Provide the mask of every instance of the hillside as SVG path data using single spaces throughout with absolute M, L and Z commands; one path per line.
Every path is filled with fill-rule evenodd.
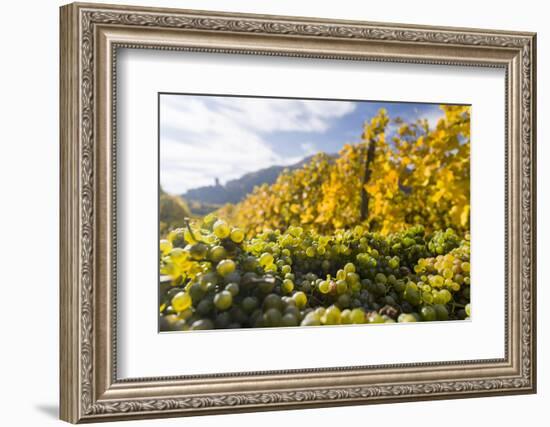
M 228 181 L 225 185 L 220 184 L 200 187 L 188 191 L 181 196 L 188 201 L 194 213 L 196 213 L 194 206 L 199 205 L 203 206 L 205 205 L 209 206 L 213 205 L 218 207 L 227 203 L 235 204 L 243 200 L 249 194 L 253 191 L 254 187 L 264 184 L 270 185 L 274 183 L 282 172 L 286 169 L 290 171 L 298 169 L 310 162 L 313 156 L 309 156 L 297 163 L 289 166 L 273 166 L 248 173 L 237 179 Z M 331 158 L 335 156 L 330 155 Z M 210 211 L 214 209 L 207 209 Z
M 161 235 L 164 235 L 168 230 L 183 226 L 185 223 L 184 218 L 191 216 L 191 211 L 186 201 L 178 196 L 167 194 L 160 188 L 159 205 L 159 214 L 160 218 L 159 229 Z

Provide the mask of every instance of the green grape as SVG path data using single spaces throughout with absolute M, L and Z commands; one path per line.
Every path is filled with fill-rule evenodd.
M 197 260 L 202 260 L 206 258 L 208 250 L 208 247 L 203 243 L 198 242 L 191 245 L 189 249 L 190 255 L 192 259 Z
M 351 304 L 351 298 L 349 294 L 345 293 L 343 294 L 342 294 L 337 297 L 336 304 L 339 308 L 346 308 L 350 306 Z
M 274 327 L 279 326 L 282 320 L 282 316 L 280 311 L 275 308 L 268 308 L 263 315 L 263 322 L 266 327 Z
M 171 305 L 176 312 L 181 312 L 185 310 L 191 306 L 192 302 L 192 300 L 190 296 L 187 292 L 180 292 L 174 296 L 171 301 Z
M 268 278 L 264 277 L 262 281 L 259 282 L 257 286 L 258 286 L 259 291 L 265 294 L 269 293 L 273 290 L 275 282 L 271 280 L 268 280 Z
M 319 285 L 319 291 L 324 294 L 328 293 L 330 290 L 330 282 L 326 280 L 324 281 L 322 281 Z
M 378 282 L 374 284 L 373 292 L 381 296 L 386 294 L 387 290 L 387 288 L 385 284 Z
M 396 269 L 399 267 L 400 263 L 400 261 L 398 257 L 392 257 L 388 263 L 389 267 L 395 270 Z
M 432 321 L 436 320 L 437 316 L 436 310 L 433 307 L 429 306 L 423 306 L 420 310 L 420 315 L 422 320 L 425 321 Z
M 177 316 L 177 313 L 170 304 L 168 307 L 167 305 L 163 311 L 163 314 L 166 315 L 176 314 Z
M 213 225 L 212 229 L 215 236 L 221 239 L 223 239 L 229 237 L 231 231 L 228 225 L 225 221 L 221 220 L 217 220 Z
M 160 321 L 159 323 L 160 331 L 174 331 L 183 330 L 185 326 L 186 322 L 180 319 L 177 315 L 173 314 L 165 315 L 160 316 Z
M 244 272 L 251 272 L 255 271 L 259 264 L 257 258 L 254 256 L 249 255 L 241 262 L 241 266 Z
M 297 291 L 293 296 L 294 301 L 296 302 L 296 306 L 301 309 L 305 307 L 307 303 L 307 297 L 305 293 L 301 291 Z
M 286 313 L 282 316 L 281 321 L 281 326 L 297 326 L 298 324 L 298 318 L 295 314 L 291 313 Z
M 436 315 L 437 319 L 441 321 L 448 320 L 449 314 L 447 308 L 442 304 L 436 304 L 432 306 L 435 311 L 436 311 Z
M 433 297 L 432 299 L 434 304 L 438 304 L 441 305 L 445 304 L 445 300 L 444 295 L 441 295 L 438 290 L 434 290 L 432 293 Z
M 180 263 L 188 259 L 189 254 L 181 248 L 177 247 L 175 247 L 170 251 L 169 255 L 173 262 L 176 263 Z
M 236 265 L 234 261 L 229 259 L 225 259 L 218 263 L 216 267 L 216 271 L 222 276 L 226 276 L 234 272 L 236 268 Z
M 409 283 L 406 287 L 404 292 L 403 297 L 406 301 L 413 305 L 417 305 L 419 304 L 421 299 L 421 295 L 417 288 L 413 283 Z
M 398 279 L 395 284 L 394 287 L 395 291 L 399 293 L 402 293 L 405 289 L 405 281 L 400 279 Z
M 294 288 L 294 284 L 292 280 L 288 279 L 284 279 L 282 284 L 281 287 L 282 292 L 286 294 L 290 294 L 293 290 Z
M 341 269 L 337 271 L 336 275 L 336 279 L 339 280 L 345 280 L 347 275 L 346 271 L 342 269 Z
M 201 237 L 202 242 L 207 244 L 210 245 L 214 244 L 216 241 L 216 236 L 213 234 L 202 234 Z
M 342 294 L 344 293 L 348 290 L 348 286 L 346 281 L 344 280 L 337 280 L 336 285 L 336 289 L 338 294 Z
M 348 272 L 346 275 L 346 281 L 351 284 L 353 283 L 360 282 L 360 278 L 358 274 L 354 272 Z
M 347 273 L 355 273 L 356 271 L 355 265 L 352 263 L 347 263 L 344 267 L 344 271 Z
M 382 273 L 377 273 L 375 276 L 375 281 L 379 283 L 385 284 L 387 281 L 387 276 Z
M 301 326 L 319 326 L 321 325 L 321 321 L 320 316 L 313 313 L 309 313 L 309 314 L 305 316 L 300 325 Z
M 284 274 L 284 279 L 286 279 L 294 281 L 295 279 L 295 275 L 291 273 L 286 273 L 288 274 Z
M 360 324 L 365 323 L 366 319 L 365 312 L 360 308 L 355 308 L 351 311 L 350 315 L 350 319 L 353 324 Z
M 243 231 L 242 230 L 238 228 L 235 228 L 231 230 L 230 237 L 231 240 L 236 243 L 241 243 L 244 239 L 245 235 Z
M 257 298 L 253 296 L 246 296 L 242 301 L 241 305 L 243 309 L 246 313 L 251 313 L 259 306 L 259 302 Z
M 238 284 L 241 280 L 241 272 L 238 270 L 236 270 L 230 273 L 225 276 L 223 276 L 223 280 L 225 284 L 232 283 L 236 283 Z
M 423 292 L 422 293 L 422 301 L 428 304 L 432 304 L 434 302 L 434 298 L 431 292 L 427 292 L 425 291 Z
M 266 272 L 272 273 L 276 273 L 278 269 L 277 268 L 276 264 L 270 264 L 264 268 Z
M 368 323 L 384 323 L 384 318 L 378 313 L 377 312 L 373 312 L 367 316 L 367 319 Z
M 326 308 L 323 306 L 318 306 L 314 311 L 314 313 L 320 316 L 323 316 L 325 314 Z
M 225 286 L 225 290 L 229 291 L 233 297 L 237 296 L 239 293 L 239 286 L 237 283 L 231 282 Z
M 273 264 L 274 259 L 272 254 L 266 252 L 262 254 L 259 259 L 259 264 L 264 267 L 268 266 L 272 264 Z
M 349 309 L 343 309 L 341 313 L 341 323 L 344 324 L 351 324 L 353 323 L 351 317 L 351 310 Z
M 208 283 L 212 283 L 215 285 L 219 282 L 219 277 L 216 273 L 208 271 L 210 272 L 202 273 L 198 274 L 196 277 L 200 284 L 204 286 Z
M 285 275 L 291 273 L 291 266 L 286 264 L 281 267 L 281 273 Z
M 222 246 L 218 245 L 211 248 L 209 253 L 209 257 L 212 262 L 217 263 L 226 258 L 227 257 L 227 253 L 226 249 Z
M 193 310 L 191 307 L 187 307 L 189 308 L 185 309 L 179 313 L 178 314 L 178 318 L 182 320 L 186 320 L 190 318 L 193 314 Z
M 214 324 L 212 320 L 208 319 L 201 319 L 192 323 L 191 328 L 193 330 L 205 330 L 214 329 Z
M 264 309 L 274 308 L 278 310 L 282 309 L 282 300 L 280 296 L 274 293 L 268 295 L 264 298 L 263 305 Z
M 225 310 L 229 309 L 231 306 L 233 301 L 233 297 L 231 293 L 227 290 L 223 290 L 218 293 L 214 296 L 214 304 L 217 309 L 222 311 Z
M 404 323 L 413 322 L 417 322 L 417 321 L 416 317 L 413 314 L 403 313 L 401 314 L 400 314 L 397 321 L 400 323 L 406 322 Z
M 471 307 L 469 303 L 467 304 L 466 305 L 464 309 L 466 314 L 469 318 L 471 315 Z
M 251 230 L 233 228 L 210 214 L 201 224 L 194 220 L 185 228 L 169 230 L 161 243 L 160 262 L 161 279 L 159 283 L 161 330 L 178 330 L 219 328 L 327 325 L 443 320 L 468 318 L 470 308 L 469 237 L 460 238 L 454 230 L 436 231 L 429 236 L 422 227 L 414 226 L 402 231 L 385 235 L 352 226 L 323 236 L 308 227 L 291 225 L 285 230 L 273 229 L 250 235 Z
M 443 286 L 444 282 L 444 278 L 442 276 L 436 275 L 437 276 L 433 276 L 430 278 L 430 282 L 433 287 L 439 287 Z
M 447 289 L 443 289 L 439 291 L 439 294 L 441 298 L 443 304 L 446 304 L 451 301 L 452 297 L 452 295 Z
M 295 301 L 290 297 L 286 297 L 287 299 L 286 304 L 284 307 L 283 313 L 291 313 L 295 315 L 296 317 L 300 318 L 301 314 L 300 310 L 296 305 Z
M 321 320 L 323 324 L 328 325 L 335 325 L 340 323 L 341 321 L 341 312 L 339 308 L 333 305 L 326 309 L 324 314 Z
M 196 311 L 199 315 L 204 316 L 206 316 L 210 314 L 214 308 L 214 304 L 212 300 L 209 298 L 205 298 L 200 301 L 196 306 Z
M 300 290 L 306 293 L 308 293 L 310 292 L 312 287 L 311 282 L 305 280 L 300 283 Z
M 223 311 L 225 312 L 218 313 L 216 317 L 214 322 L 215 326 L 215 328 L 223 329 L 228 328 L 231 322 L 231 316 L 229 312 L 227 311 Z

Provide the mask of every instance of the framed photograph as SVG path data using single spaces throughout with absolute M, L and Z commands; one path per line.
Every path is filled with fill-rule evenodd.
M 527 393 L 536 392 L 536 223 L 535 140 L 536 36 L 532 33 L 375 23 L 77 3 L 61 7 L 61 69 L 60 100 L 61 168 L 60 417 L 71 423 Z

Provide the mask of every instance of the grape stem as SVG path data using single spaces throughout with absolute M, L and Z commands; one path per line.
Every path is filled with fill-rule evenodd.
M 202 240 L 197 238 L 194 233 L 190 225 L 190 221 L 188 217 L 185 217 L 184 220 L 186 226 L 190 234 L 193 239 L 194 240 L 198 242 L 203 242 Z

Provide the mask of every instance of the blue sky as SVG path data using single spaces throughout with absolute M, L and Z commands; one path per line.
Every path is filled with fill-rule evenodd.
M 228 97 L 173 94 L 161 94 L 160 99 L 160 179 L 163 190 L 180 195 L 189 189 L 213 184 L 216 177 L 223 183 L 247 173 L 274 165 L 291 165 L 305 157 L 321 151 L 336 154 L 344 144 L 359 141 L 364 122 L 369 120 L 381 108 L 386 108 L 391 119 L 400 117 L 407 121 L 426 118 L 432 128 L 444 114 L 437 104 L 402 103 L 359 101 L 310 100 L 271 98 Z

